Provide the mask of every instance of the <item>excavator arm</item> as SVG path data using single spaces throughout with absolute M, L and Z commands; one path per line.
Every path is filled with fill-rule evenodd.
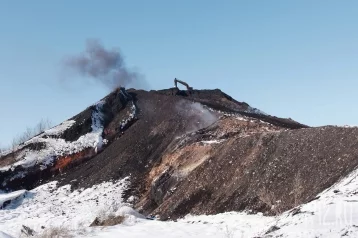
M 187 86 L 187 90 L 190 91 L 193 89 L 193 88 L 188 85 L 187 83 L 176 78 L 174 79 L 175 87 L 178 88 L 177 84 L 179 83 L 185 86 L 186 88 Z

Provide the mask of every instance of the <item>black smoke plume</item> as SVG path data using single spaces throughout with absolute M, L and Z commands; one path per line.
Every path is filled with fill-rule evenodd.
M 114 49 L 110 50 L 105 49 L 102 45 L 98 40 L 87 40 L 86 47 L 85 51 L 78 55 L 72 56 L 65 59 L 64 64 L 65 68 L 73 71 L 74 73 L 79 74 L 87 78 L 91 78 L 102 83 L 110 89 L 113 89 L 122 86 L 126 86 L 131 83 L 139 83 L 135 82 L 139 77 L 138 73 L 127 68 L 124 62 L 123 57 L 120 52 Z

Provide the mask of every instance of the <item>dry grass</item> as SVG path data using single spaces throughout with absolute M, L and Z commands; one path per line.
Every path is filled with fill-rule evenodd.
M 276 215 L 280 214 L 284 211 L 283 206 L 284 208 L 284 204 L 281 204 L 280 200 L 278 200 L 274 193 L 266 188 L 259 190 L 258 196 L 261 202 L 265 204 L 269 207 L 271 212 L 272 212 Z M 296 173 L 292 183 L 292 189 L 289 195 L 293 196 L 294 206 L 296 207 L 300 205 L 302 201 L 301 200 L 302 195 L 304 191 L 304 189 L 302 177 L 300 173 Z
M 283 210 L 282 210 L 280 202 L 280 200 L 277 200 L 275 194 L 271 191 L 270 191 L 266 188 L 259 190 L 258 196 L 261 202 L 262 202 L 267 205 L 270 209 L 270 211 L 274 213 L 276 215 L 281 214 Z
M 98 218 L 98 217 L 94 220 L 90 226 L 90 227 L 97 226 L 112 226 L 120 224 L 126 219 L 124 218 L 126 217 L 122 216 L 109 215 L 108 217 L 104 218 Z
M 25 142 L 35 136 L 39 134 L 52 127 L 52 122 L 48 119 L 41 119 L 41 120 L 35 127 L 31 128 L 32 127 L 27 127 L 25 131 L 20 135 L 19 135 L 12 140 L 11 147 L 12 151 L 14 151 L 18 145 L 19 145 Z
M 0 144 L 0 153 L 4 152 L 8 150 L 8 148 L 4 147 Z
M 294 205 L 297 206 L 301 204 L 301 199 L 300 201 L 301 196 L 304 191 L 304 188 L 302 184 L 303 184 L 300 173 L 297 173 L 294 178 L 293 183 L 293 188 L 290 194 L 293 194 L 294 198 Z

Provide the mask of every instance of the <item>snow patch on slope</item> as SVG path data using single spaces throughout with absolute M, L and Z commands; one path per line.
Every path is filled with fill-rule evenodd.
M 46 135 L 59 135 L 61 134 L 66 130 L 76 123 L 77 122 L 73 120 L 70 120 L 66 121 L 57 126 L 47 130 L 43 133 Z
M 96 151 L 102 149 L 103 141 L 102 135 L 103 131 L 103 117 L 102 108 L 105 102 L 104 101 L 100 101 L 95 104 L 95 108 L 92 113 L 92 130 L 91 132 L 81 136 L 77 141 L 72 142 L 68 142 L 61 138 L 52 138 L 47 135 L 59 135 L 75 123 L 73 120 L 67 121 L 35 137 L 24 143 L 23 147 L 30 144 L 37 143 L 43 143 L 47 146 L 39 151 L 35 150 L 25 149 L 27 150 L 15 159 L 18 161 L 11 165 L 0 168 L 0 171 L 6 171 L 12 168 L 19 166 L 26 168 L 32 167 L 36 165 L 41 165 L 42 169 L 45 169 L 48 165 L 52 164 L 57 157 L 60 156 L 76 153 L 91 147 L 96 149 Z
M 347 128 L 358 128 L 358 126 L 356 125 L 345 125 L 342 127 Z
M 87 134 L 88 135 L 89 134 L 93 136 L 92 141 L 95 143 L 93 147 L 96 148 L 96 152 L 102 148 L 103 142 L 102 134 L 104 129 L 103 122 L 104 118 L 104 114 L 102 113 L 102 109 L 105 103 L 105 101 L 99 101 L 95 106 L 95 110 L 92 114 L 92 132 Z M 81 138 L 82 137 L 78 138 L 81 139 Z
M 10 150 L 0 153 L 0 157 L 10 154 L 13 150 L 19 150 L 28 145 L 32 143 L 37 139 L 41 137 L 53 136 L 57 136 L 60 135 L 66 130 L 76 123 L 76 121 L 72 120 L 67 120 L 58 125 L 54 127 L 44 131 L 44 132 L 37 136 L 36 136 L 22 144 L 17 146 L 14 148 Z
M 200 141 L 200 143 L 207 144 L 207 145 L 216 144 L 220 144 L 226 140 L 224 139 L 219 139 L 217 140 L 212 140 L 204 141 Z
M 5 192 L 0 193 L 0 210 L 4 205 L 4 203 L 10 202 L 20 197 L 21 196 L 25 195 L 26 191 L 27 190 L 20 190 L 18 191 L 13 192 L 9 193 L 5 193 Z
M 120 125 L 120 129 L 123 130 L 128 126 L 130 122 L 132 122 L 135 118 L 137 113 L 137 109 L 133 101 L 131 101 L 132 105 L 130 108 L 131 109 L 131 113 L 129 114 L 128 118 L 125 119 L 121 121 Z
M 259 114 L 264 115 L 268 115 L 268 114 L 256 108 L 254 108 L 250 106 L 248 106 L 248 107 L 245 111 L 246 113 Z

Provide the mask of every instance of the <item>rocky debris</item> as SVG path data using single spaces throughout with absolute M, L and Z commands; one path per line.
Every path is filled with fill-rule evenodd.
M 22 225 L 21 234 L 25 236 L 26 237 L 33 237 L 35 235 L 35 231 L 32 229 L 24 225 Z
M 270 227 L 265 234 L 269 234 L 276 231 L 280 229 L 280 228 L 274 225 L 275 226 Z
M 219 212 L 248 209 L 254 211 L 261 211 L 267 214 L 277 214 L 303 203 L 314 199 L 316 195 L 356 168 L 358 155 L 357 141 L 358 129 L 349 129 L 334 127 L 325 127 L 300 130 L 271 132 L 240 138 L 235 136 L 219 144 L 213 144 L 216 148 L 211 151 L 209 156 L 205 154 L 206 159 L 184 179 L 177 185 L 175 192 L 162 203 L 155 211 L 165 217 L 175 218 L 178 212 L 200 214 L 213 214 Z M 195 200 L 198 193 L 211 199 Z M 177 159 L 178 163 L 188 158 L 183 157 Z
M 166 170 L 158 177 L 152 182 L 150 190 L 150 199 L 152 200 L 158 205 L 162 204 L 164 198 L 169 195 L 175 191 L 174 187 L 180 180 L 180 178 L 176 176 L 173 176 L 173 171 L 170 170 L 170 168 Z

